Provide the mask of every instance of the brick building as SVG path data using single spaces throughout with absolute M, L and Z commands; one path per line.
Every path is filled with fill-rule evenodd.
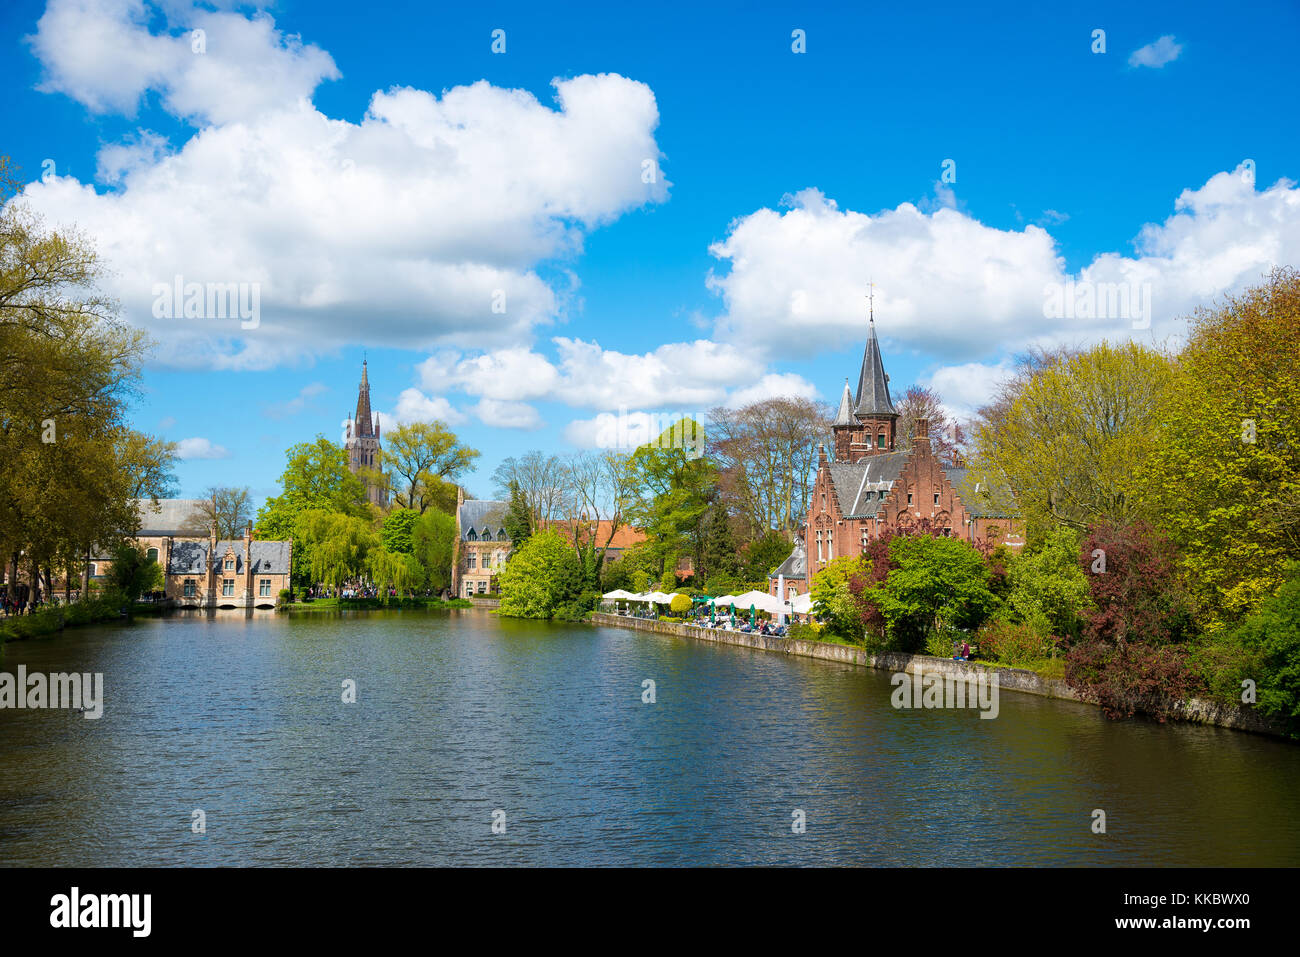
M 474 594 L 489 594 L 495 591 L 495 577 L 503 567 L 513 545 L 503 526 L 509 503 L 492 500 L 465 500 L 463 489 L 458 489 L 458 500 L 456 514 L 456 538 L 453 548 L 451 593 L 455 596 L 467 598 Z
M 250 522 L 239 539 L 218 541 L 214 529 L 205 537 L 195 530 L 204 523 L 199 508 L 204 501 L 191 499 L 136 500 L 141 526 L 133 540 L 145 549 L 148 558 L 159 563 L 164 571 L 164 596 L 179 607 L 206 608 L 272 608 L 277 604 L 280 591 L 290 587 L 292 541 L 253 540 Z M 104 581 L 112 565 L 108 552 L 98 552 L 86 566 L 86 580 Z
M 861 555 L 870 540 L 879 537 L 888 529 L 897 531 L 927 520 L 944 533 L 987 545 L 1005 544 L 1015 549 L 1024 546 L 1022 518 L 994 504 L 992 496 L 967 482 L 967 471 L 960 462 L 942 463 L 931 448 L 926 419 L 917 420 L 911 450 L 896 451 L 898 413 L 893 405 L 874 324 L 872 320 L 855 392 L 846 381 L 832 429 L 832 449 L 819 445 L 818 469 L 803 533 L 802 549 L 807 576 L 802 582 L 787 574 L 787 584 L 805 592 L 812 577 L 836 557 Z M 795 572 L 797 547 L 786 564 Z

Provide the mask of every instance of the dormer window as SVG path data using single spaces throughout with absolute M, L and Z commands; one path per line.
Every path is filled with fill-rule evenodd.
M 225 557 L 224 566 L 224 570 L 233 570 L 235 566 L 235 562 L 233 557 Z
M 467 541 L 477 541 L 478 539 L 477 533 L 474 529 L 470 529 L 467 535 Z

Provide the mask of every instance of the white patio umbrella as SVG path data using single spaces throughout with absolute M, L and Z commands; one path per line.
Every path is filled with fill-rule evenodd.
M 636 598 L 635 594 L 622 589 L 616 589 L 603 595 L 602 600 L 608 602 L 614 602 L 616 610 L 618 601 L 628 601 Z
M 810 614 L 813 602 L 810 592 L 794 597 L 791 603 L 791 608 L 794 613 L 799 614 Z
M 735 602 L 738 609 L 742 607 L 748 609 L 751 605 L 756 609 L 772 614 L 779 614 L 785 609 L 781 600 L 765 592 L 754 590 L 735 597 Z

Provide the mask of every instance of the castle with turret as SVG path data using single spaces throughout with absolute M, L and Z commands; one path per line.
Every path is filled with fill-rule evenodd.
M 813 576 L 837 557 L 862 555 L 872 539 L 924 525 L 941 535 L 961 537 L 982 548 L 1003 544 L 1016 549 L 1023 546 L 1023 518 L 994 502 L 987 489 L 967 483 L 967 470 L 960 461 L 947 465 L 935 455 L 930 442 L 928 420 L 917 419 L 910 450 L 896 451 L 899 414 L 894 407 L 872 316 L 855 391 L 846 380 L 833 423 L 831 449 L 819 445 L 817 475 L 801 540 L 778 572 L 788 595 L 806 592 Z M 778 573 L 772 573 L 771 593 L 777 588 Z

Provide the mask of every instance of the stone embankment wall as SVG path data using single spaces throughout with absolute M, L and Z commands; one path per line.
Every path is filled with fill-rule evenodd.
M 1006 667 L 996 667 L 922 655 L 912 655 L 894 652 L 871 653 L 859 648 L 827 642 L 791 639 L 706 628 L 678 622 L 639 619 L 596 611 L 592 618 L 594 624 L 630 628 L 724 644 L 736 645 L 774 652 L 828 660 L 897 672 L 914 673 L 918 670 L 941 675 L 965 676 L 996 671 L 1000 689 L 1076 701 L 1080 698 L 1063 680 L 1045 678 L 1032 671 Z M 1255 711 L 1197 699 L 1176 704 L 1173 717 L 1180 720 L 1272 735 L 1283 736 L 1275 726 Z

